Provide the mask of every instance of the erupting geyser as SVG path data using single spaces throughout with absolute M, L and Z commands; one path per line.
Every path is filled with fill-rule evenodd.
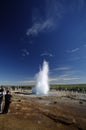
M 40 95 L 44 95 L 48 94 L 49 88 L 49 82 L 48 75 L 49 69 L 48 62 L 44 61 L 43 64 L 42 70 L 41 68 L 39 72 L 36 76 L 36 84 L 35 88 L 36 94 Z

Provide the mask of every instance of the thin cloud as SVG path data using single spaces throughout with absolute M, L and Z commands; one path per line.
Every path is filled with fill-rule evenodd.
M 50 80 L 48 81 L 55 83 L 64 83 L 65 82 L 66 83 L 71 82 L 75 82 L 81 78 L 77 76 L 79 74 L 76 74 L 80 72 L 78 71 L 74 70 L 76 71 L 72 70 L 72 68 L 68 67 L 58 67 L 60 68 L 56 68 L 51 71 L 52 73 L 53 71 L 53 74 L 54 78 L 50 78 Z M 58 71 L 57 75 L 56 72 L 54 71 Z M 60 72 L 60 73 L 59 74 L 59 72 Z
M 55 81 L 58 81 L 60 79 L 56 77 L 57 78 L 51 78 L 50 77 L 49 82 Z
M 66 70 L 70 70 L 70 67 L 66 67 L 64 66 L 62 67 L 58 67 L 53 69 L 53 70 L 62 71 Z
M 22 52 L 22 56 L 28 56 L 30 54 L 28 50 L 27 49 L 23 49 Z
M 36 81 L 32 80 L 27 80 L 23 81 L 18 81 L 21 83 L 34 83 Z
M 86 47 L 86 44 L 84 44 L 84 47 Z
M 43 53 L 39 56 L 46 56 L 53 57 L 54 55 L 50 53 L 46 52 L 44 53 Z
M 10 86 L 8 85 L 34 85 L 35 84 L 35 80 L 21 80 L 19 81 L 0 81 L 0 84 L 6 85 Z
M 73 54 L 73 52 L 77 52 L 79 49 L 80 48 L 76 48 L 71 51 Z
M 74 53 L 80 50 L 79 48 L 75 48 L 71 50 L 66 51 L 69 53 Z
M 51 19 L 49 19 L 41 23 L 34 23 L 32 27 L 27 30 L 26 35 L 29 36 L 31 35 L 34 36 L 38 35 L 38 33 L 43 32 L 52 28 L 53 27 L 53 23 Z
M 70 80 L 79 80 L 81 78 L 77 77 L 70 77 L 68 78 L 64 78 L 62 79 L 67 81 Z
M 40 9 L 41 11 L 40 7 L 38 8 L 34 8 L 32 12 L 32 23 L 33 21 L 32 28 L 31 26 L 28 30 L 27 28 L 26 35 L 29 36 L 37 36 L 39 33 L 47 31 L 51 31 L 56 28 L 54 27 L 58 25 L 59 24 L 57 24 L 62 17 L 64 12 L 64 11 L 63 7 L 61 3 L 55 0 L 50 0 L 52 1 L 47 0 L 45 3 L 44 12 L 45 12 L 44 16 L 39 12 L 41 12 Z
M 68 83 L 72 81 L 73 82 L 78 81 L 76 80 L 80 80 L 80 77 L 57 77 L 53 78 L 50 78 L 49 81 L 51 83 L 61 83 L 61 84 L 65 82 L 65 80 L 67 84 Z
M 59 26 L 59 22 L 63 17 L 64 15 L 67 11 L 68 10 L 70 9 L 70 11 L 74 11 L 76 9 L 80 10 L 81 9 L 84 7 L 84 0 L 73 0 L 69 2 L 68 6 L 67 7 L 64 1 L 56 0 L 46 0 L 45 3 L 44 8 L 37 7 L 35 6 L 32 10 L 32 25 L 31 27 L 27 29 L 26 34 L 28 36 L 37 36 L 39 33 L 44 32 L 50 30 L 52 31 L 52 29 L 56 29 L 57 26 Z M 44 14 L 41 14 L 41 10 L 43 10 Z

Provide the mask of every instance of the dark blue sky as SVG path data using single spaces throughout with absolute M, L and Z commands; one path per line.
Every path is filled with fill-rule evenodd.
M 9 0 L 2 0 L 4 1 L 0 1 L 0 84 L 3 85 L 16 85 L 20 84 L 24 85 L 33 83 L 34 81 L 35 74 L 39 71 L 39 66 L 42 65 L 44 59 L 49 63 L 49 67 L 50 71 L 49 75 L 50 79 L 50 82 L 55 83 L 86 83 L 86 1 L 84 0 L 27 0 L 20 0 L 22 1 L 16 0 L 15 1 Z

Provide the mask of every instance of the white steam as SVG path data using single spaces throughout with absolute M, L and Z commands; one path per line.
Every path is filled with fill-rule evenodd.
M 40 95 L 44 95 L 48 94 L 49 88 L 49 82 L 48 75 L 49 69 L 48 62 L 44 61 L 43 64 L 42 70 L 41 68 L 40 70 L 36 77 L 36 89 L 35 87 L 36 91 L 36 94 Z

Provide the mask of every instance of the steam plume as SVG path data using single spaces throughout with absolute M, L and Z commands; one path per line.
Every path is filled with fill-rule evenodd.
M 36 77 L 36 94 L 43 95 L 48 94 L 49 88 L 49 82 L 48 75 L 49 69 L 48 62 L 44 61 L 43 64 L 42 70 L 41 68 L 40 70 Z

